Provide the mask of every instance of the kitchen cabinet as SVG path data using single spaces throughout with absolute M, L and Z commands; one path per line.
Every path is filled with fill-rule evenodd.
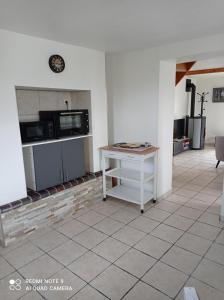
M 32 146 L 23 148 L 23 153 L 25 170 L 26 180 L 27 187 L 33 190 L 37 191 L 51 187 L 76 178 L 85 175 L 84 143 L 83 139 L 76 139 L 70 140 L 50 143 Z
M 78 139 L 76 140 L 72 140 L 66 141 L 62 143 L 62 153 L 63 171 L 64 181 L 69 181 L 73 179 L 84 175 L 85 174 L 84 155 L 84 146 L 83 141 L 82 139 Z
M 53 144 L 41 145 L 33 147 L 33 159 L 35 175 L 36 190 L 41 190 L 61 183 L 63 180 L 62 162 L 61 155 L 61 143 L 51 143 Z

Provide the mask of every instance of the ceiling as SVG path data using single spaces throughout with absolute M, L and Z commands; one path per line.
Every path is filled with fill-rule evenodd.
M 223 16 L 224 4 L 224 0 L 122 0 L 10 0 L 0 0 L 0 28 L 39 37 L 76 45 L 107 51 L 110 52 L 149 48 L 175 42 L 219 33 L 223 33 L 224 25 L 224 20 Z

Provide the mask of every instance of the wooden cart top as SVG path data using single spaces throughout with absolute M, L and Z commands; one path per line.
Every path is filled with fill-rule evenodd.
M 145 155 L 155 152 L 159 150 L 159 148 L 157 147 L 152 146 L 145 149 L 141 151 L 133 149 L 125 149 L 125 148 L 123 149 L 114 147 L 111 145 L 108 146 L 100 147 L 100 150 L 111 151 L 126 153 L 128 153 L 140 155 Z

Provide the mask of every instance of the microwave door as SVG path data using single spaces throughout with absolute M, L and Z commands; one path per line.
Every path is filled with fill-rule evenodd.
M 80 132 L 82 128 L 82 113 L 64 113 L 60 115 L 60 131 L 66 133 L 64 132 L 68 132 L 68 134 L 71 132 L 76 133 L 80 133 Z

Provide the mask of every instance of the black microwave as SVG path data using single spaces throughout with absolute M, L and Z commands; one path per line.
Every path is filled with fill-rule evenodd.
M 49 121 L 37 121 L 35 122 L 20 122 L 20 128 L 22 143 L 23 143 L 46 140 L 55 138 L 54 137 L 54 131 L 53 122 Z
M 52 111 L 39 111 L 40 120 L 45 121 L 49 121 L 53 122 L 54 130 L 55 134 L 55 138 L 84 134 L 88 134 L 89 132 L 89 119 L 88 112 L 87 108 L 82 110 L 74 110 Z

